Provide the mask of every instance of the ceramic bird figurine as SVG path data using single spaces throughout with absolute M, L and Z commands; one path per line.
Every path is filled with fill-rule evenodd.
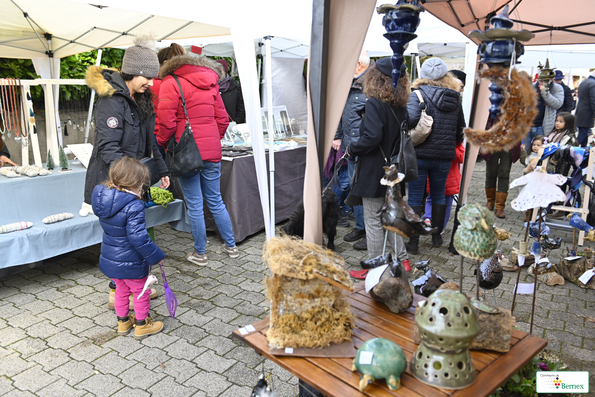
M 454 239 L 454 246 L 459 253 L 463 256 L 472 259 L 481 260 L 489 258 L 493 255 L 497 245 L 497 238 L 496 233 L 492 227 L 495 220 L 494 214 L 485 207 L 478 204 L 470 204 L 463 207 L 459 212 L 458 218 L 460 225 L 455 234 Z
M 420 216 L 416 214 L 412 208 L 402 198 L 398 184 L 403 179 L 403 174 L 399 174 L 394 164 L 389 167 L 384 167 L 385 174 L 380 183 L 387 186 L 385 197 L 385 203 L 380 212 L 380 218 L 383 228 L 396 233 L 403 237 L 410 237 L 413 235 L 426 235 L 438 230 L 435 228 L 430 228 L 425 224 Z
M 444 278 L 429 268 L 429 259 L 428 261 L 416 262 L 415 267 L 414 274 L 419 271 L 425 271 L 425 274 L 417 279 L 412 281 L 414 288 L 415 293 L 428 297 L 437 290 L 440 286 L 446 282 Z
M 494 254 L 493 256 L 489 258 L 484 260 L 479 266 L 479 285 L 482 289 L 487 290 L 491 289 L 493 291 L 494 299 L 494 305 L 496 305 L 495 290 L 500 284 L 503 278 L 503 270 L 499 262 L 499 258 L 498 254 Z M 477 269 L 474 271 L 474 275 L 476 275 Z
M 275 397 L 276 395 L 275 393 L 268 384 L 263 374 L 261 374 L 257 383 L 252 392 L 251 397 Z
M 496 236 L 499 241 L 504 241 L 508 239 L 512 236 L 512 233 L 505 230 L 501 228 L 494 225 L 493 224 L 493 228 L 496 233 Z
M 582 219 L 579 213 L 574 213 L 571 215 L 569 215 L 569 225 L 574 228 L 584 232 L 589 233 L 593 228 L 592 226 L 588 224 L 585 220 Z

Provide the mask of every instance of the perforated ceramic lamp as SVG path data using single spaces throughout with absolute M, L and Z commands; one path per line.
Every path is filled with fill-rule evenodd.
M 430 296 L 424 305 L 417 313 L 415 318 L 422 342 L 409 363 L 413 376 L 422 382 L 435 387 L 450 389 L 462 389 L 471 385 L 475 380 L 475 371 L 468 348 L 479 332 L 479 326 L 471 305 L 466 296 L 458 292 L 449 290 L 439 290 Z

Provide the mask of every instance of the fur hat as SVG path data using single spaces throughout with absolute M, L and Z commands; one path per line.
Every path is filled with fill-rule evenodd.
M 445 76 L 448 71 L 447 65 L 439 58 L 434 57 L 427 60 L 422 64 L 420 72 L 420 77 L 425 79 L 434 80 L 438 80 Z
M 381 73 L 387 76 L 392 77 L 392 73 L 393 67 L 391 59 L 391 57 L 385 57 L 376 61 L 375 65 Z M 400 75 L 401 77 L 405 75 L 406 71 L 406 67 L 405 63 L 403 63 L 400 69 Z
M 156 42 L 154 36 L 150 35 L 136 36 L 134 40 L 134 45 L 126 49 L 122 62 L 122 73 L 123 73 L 135 76 L 143 76 L 150 79 L 158 77 L 159 73 L 159 63 L 156 51 Z

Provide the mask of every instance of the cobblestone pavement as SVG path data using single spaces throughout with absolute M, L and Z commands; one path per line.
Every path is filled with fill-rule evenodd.
M 168 316 L 161 285 L 156 285 L 162 295 L 151 303 L 155 319 L 165 322 L 165 332 L 137 342 L 132 336 L 117 336 L 115 312 L 107 308 L 108 282 L 98 269 L 99 245 L 49 260 L 42 266 L 0 280 L 0 396 L 249 396 L 261 370 L 272 371 L 274 387 L 279 397 L 297 395 L 297 378 L 230 338 L 231 331 L 267 316 L 262 282 L 266 272 L 261 260 L 262 246 L 265 238 L 262 232 L 239 244 L 240 258 L 231 259 L 221 252 L 219 239 L 210 234 L 208 247 L 209 265 L 202 267 L 186 262 L 183 256 L 192 250 L 191 234 L 174 231 L 168 226 L 156 227 L 156 240 L 166 253 L 166 271 L 171 288 L 175 291 L 179 304 L 176 320 Z M 582 316 L 595 316 L 595 291 L 582 289 L 568 281 L 564 286 L 549 287 L 538 283 L 534 333 L 549 340 L 548 349 L 558 353 L 572 370 L 586 370 L 591 372 L 591 389 L 595 389 L 595 327 Z M 431 248 L 431 238 L 422 237 L 420 244 L 422 255 L 410 257 L 412 261 L 432 258 L 432 268 L 453 282 L 458 280 L 459 257 L 451 256 L 445 248 Z M 505 253 L 523 237 L 522 220 L 524 214 L 516 213 L 507 207 L 507 220 L 497 220 L 498 225 L 512 232 L 514 236 L 503 244 Z M 338 251 L 346 260 L 350 269 L 359 269 L 359 260 L 365 258 L 365 252 L 356 251 L 341 238 L 352 228 L 339 228 Z M 485 204 L 484 187 L 485 163 L 479 163 L 474 173 L 469 201 Z M 496 291 L 498 304 L 510 309 L 515 273 L 506 273 L 502 284 Z M 519 296 L 515 313 L 519 329 L 528 332 L 531 296 Z M 464 266 L 464 287 L 469 291 L 474 291 L 473 265 L 467 260 Z M 521 176 L 522 166 L 514 164 L 513 177 Z M 571 242 L 570 235 L 554 231 L 555 236 L 565 236 L 565 246 Z M 554 261 L 560 259 L 562 250 L 557 250 L 550 256 Z M 523 269 L 520 282 L 532 281 Z M 446 241 L 450 236 L 452 220 L 444 235 Z M 511 192 L 508 202 L 519 193 L 516 189 Z

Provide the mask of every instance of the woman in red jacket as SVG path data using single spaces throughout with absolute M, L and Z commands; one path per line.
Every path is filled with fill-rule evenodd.
M 159 127 L 157 139 L 159 145 L 166 147 L 169 140 L 173 135 L 179 140 L 185 128 L 185 116 L 180 94 L 180 89 L 173 75 L 178 77 L 185 100 L 189 119 L 195 140 L 204 162 L 205 167 L 196 174 L 178 178 L 187 204 L 194 242 L 194 251 L 187 255 L 187 260 L 198 265 L 205 265 L 209 262 L 206 253 L 206 231 L 203 208 L 203 198 L 212 213 L 218 229 L 224 241 L 223 249 L 232 259 L 240 256 L 236 245 L 230 218 L 220 193 L 221 160 L 222 154 L 220 141 L 223 137 L 229 124 L 228 116 L 219 92 L 218 80 L 225 72 L 220 64 L 203 56 L 189 55 L 181 55 L 172 58 L 160 68 L 160 76 L 162 80 L 159 95 L 158 113 Z
M 456 157 L 452 160 L 450 168 L 446 181 L 445 191 L 446 207 L 446 211 L 443 228 L 445 228 L 449 220 L 453 201 L 454 195 L 459 193 L 460 188 L 461 174 L 458 166 L 463 163 L 465 151 L 464 145 L 460 143 L 456 145 Z M 424 214 L 424 220 L 431 226 L 432 203 L 430 194 L 429 181 L 427 184 L 427 190 L 428 196 L 426 202 Z

